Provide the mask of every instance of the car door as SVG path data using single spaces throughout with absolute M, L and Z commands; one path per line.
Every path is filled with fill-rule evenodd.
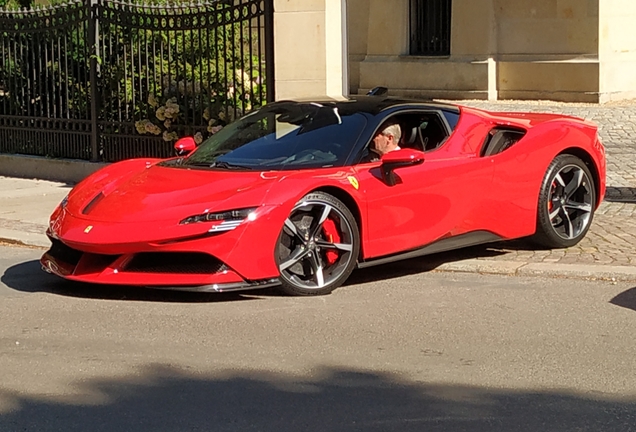
M 425 153 L 425 161 L 419 165 L 400 168 L 395 171 L 399 181 L 392 187 L 382 180 L 380 161 L 355 165 L 357 183 L 366 203 L 366 217 L 363 223 L 363 250 L 365 259 L 383 256 L 418 248 L 447 237 L 462 234 L 480 229 L 479 213 L 485 204 L 483 198 L 491 187 L 493 170 L 492 161 L 461 153 L 463 136 L 454 133 L 442 146 L 445 150 Z M 457 152 L 453 152 L 453 147 L 457 147 Z
M 487 146 L 491 142 L 486 142 L 482 151 L 483 158 L 491 160 L 493 167 L 493 182 L 496 186 L 496 191 L 493 195 L 493 206 L 501 210 L 492 215 L 491 222 L 495 231 L 506 237 L 520 237 L 530 235 L 535 232 L 538 197 L 542 179 L 553 156 L 553 150 L 540 144 L 554 142 L 562 138 L 567 132 L 556 128 L 541 134 L 532 133 L 525 139 L 526 131 L 516 128 L 497 126 L 491 130 L 490 135 L 509 134 L 506 145 L 500 146 Z M 504 223 L 507 221 L 514 221 L 514 223 Z M 491 152 L 491 147 L 496 147 Z

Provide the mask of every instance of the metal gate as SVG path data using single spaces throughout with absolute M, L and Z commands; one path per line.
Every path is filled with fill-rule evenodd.
M 166 157 L 172 155 L 172 145 L 178 137 L 191 135 L 200 141 L 242 114 L 273 99 L 273 13 L 271 0 L 219 0 L 193 4 L 169 5 L 134 4 L 110 0 L 100 0 L 89 3 L 82 1 L 39 10 L 8 12 L 0 11 L 0 152 L 102 161 L 114 161 L 135 157 Z

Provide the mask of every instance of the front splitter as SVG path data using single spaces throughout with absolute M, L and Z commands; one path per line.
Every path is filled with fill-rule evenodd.
M 216 284 L 197 286 L 145 286 L 145 288 L 164 290 L 192 292 L 210 293 L 233 292 L 267 288 L 279 286 L 281 284 L 279 279 L 268 279 L 268 280 L 240 283 L 234 283 Z

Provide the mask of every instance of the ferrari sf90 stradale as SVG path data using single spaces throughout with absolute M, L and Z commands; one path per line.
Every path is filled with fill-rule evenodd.
M 199 291 L 226 291 L 276 286 L 293 295 L 325 295 L 344 283 L 354 269 L 489 242 L 528 237 L 547 248 L 572 247 L 585 236 L 605 191 L 605 152 L 594 125 L 580 119 L 553 114 L 495 113 L 464 107 L 375 96 L 359 96 L 346 101 L 274 102 L 235 121 L 196 147 L 192 138 L 178 140 L 176 148 L 187 154 L 166 160 L 134 159 L 112 164 L 81 181 L 53 213 L 48 231 L 53 246 L 41 259 L 44 269 L 69 280 L 103 284 L 117 284 Z M 365 162 L 374 138 L 387 123 L 397 123 L 401 129 L 400 149 L 384 154 L 378 161 Z

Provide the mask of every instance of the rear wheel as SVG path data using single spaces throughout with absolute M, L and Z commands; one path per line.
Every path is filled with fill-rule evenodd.
M 282 290 L 291 295 L 323 295 L 329 293 L 346 281 L 356 264 L 360 248 L 360 241 L 357 223 L 349 209 L 340 201 L 331 195 L 321 192 L 316 192 L 307 195 L 297 203 L 286 220 L 279 237 L 276 252 L 276 260 L 279 270 Z
M 570 247 L 576 244 L 585 236 L 592 222 L 596 203 L 596 188 L 591 174 L 585 163 L 580 159 L 572 155 L 560 155 L 553 160 L 548 169 L 543 182 L 538 202 L 537 231 L 533 239 L 538 243 L 549 248 L 557 248 Z

